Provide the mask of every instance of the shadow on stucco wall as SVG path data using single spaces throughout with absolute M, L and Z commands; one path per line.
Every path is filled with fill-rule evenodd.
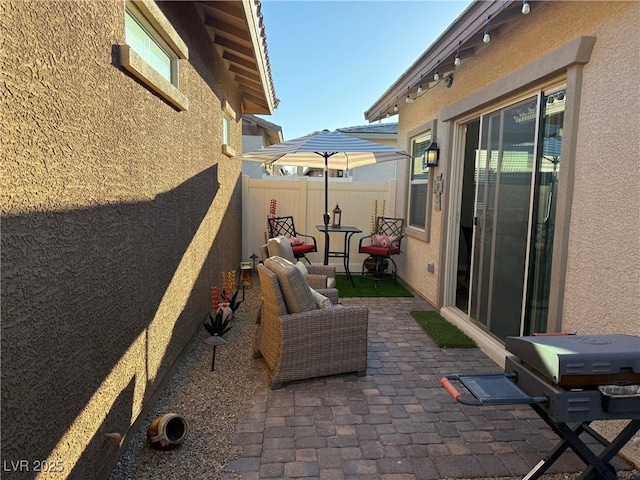
M 87 479 L 89 474 L 94 478 L 103 478 L 97 473 L 101 470 L 100 462 L 105 462 L 112 456 L 117 454 L 119 447 L 119 442 L 105 438 L 108 433 L 122 433 L 127 431 L 132 417 L 135 398 L 135 385 L 136 379 L 132 378 L 116 399 L 97 432 L 93 436 L 85 449 L 81 458 L 70 470 L 65 472 L 69 479 Z
M 68 436 L 68 441 L 87 454 L 79 463 L 61 459 L 77 479 L 98 471 L 95 461 L 109 452 L 98 447 L 107 429 L 119 427 L 130 418 L 134 403 L 146 402 L 195 331 L 210 306 L 210 286 L 219 283 L 220 272 L 234 268 L 240 256 L 239 246 L 229 248 L 227 266 L 223 255 L 225 238 L 239 238 L 239 191 L 236 187 L 217 231 L 201 231 L 206 215 L 218 216 L 210 210 L 219 189 L 217 166 L 213 166 L 173 189 L 145 202 L 97 206 L 93 208 L 54 212 L 40 212 L 2 218 L 2 413 L 2 458 L 6 461 L 46 459 L 74 426 L 76 435 Z M 197 232 L 206 251 L 204 264 L 193 263 L 192 277 L 177 275 L 178 267 L 188 260 Z M 167 298 L 176 282 L 194 286 L 186 297 Z M 167 304 L 178 314 L 158 316 Z M 100 410 L 98 397 L 104 397 L 107 407 Z M 136 396 L 140 381 L 143 399 Z M 122 371 L 122 377 L 114 377 L 114 371 Z M 32 478 L 31 473 L 16 478 Z M 93 457 L 94 444 L 99 457 Z

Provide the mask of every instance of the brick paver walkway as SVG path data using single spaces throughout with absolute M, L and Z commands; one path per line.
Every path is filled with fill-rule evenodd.
M 344 305 L 366 305 L 369 309 L 369 340 L 367 376 L 361 377 L 349 374 L 313 379 L 285 384 L 282 389 L 270 391 L 264 368 L 258 375 L 259 387 L 254 398 L 250 399 L 250 413 L 236 428 L 233 449 L 240 456 L 228 464 L 226 477 L 247 480 L 263 478 L 377 479 L 398 480 L 523 476 L 551 450 L 559 439 L 529 406 L 492 406 L 472 407 L 455 403 L 439 384 L 439 379 L 445 374 L 501 372 L 502 368 L 477 349 L 441 349 L 436 347 L 409 315 L 410 310 L 423 310 L 432 308 L 420 298 L 343 298 Z M 549 472 L 578 472 L 585 466 L 572 452 L 566 452 Z M 617 458 L 616 467 L 629 468 Z M 263 360 L 254 360 L 259 368 Z

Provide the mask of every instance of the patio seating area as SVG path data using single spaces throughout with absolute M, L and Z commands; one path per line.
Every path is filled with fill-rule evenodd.
M 110 478 L 214 478 L 218 479 L 301 478 L 410 480 L 419 479 L 521 478 L 550 451 L 558 439 L 529 406 L 499 406 L 471 407 L 455 403 L 438 383 L 443 374 L 499 371 L 503 370 L 478 349 L 443 349 L 436 347 L 410 316 L 409 311 L 431 308 L 422 298 L 343 298 L 342 304 L 369 307 L 367 370 L 362 378 L 350 373 L 285 383 L 281 389 L 270 391 L 265 360 L 252 358 L 253 341 L 258 330 L 255 321 L 261 295 L 257 278 L 227 338 L 227 345 L 219 349 L 215 372 L 210 372 L 210 348 L 202 341 L 206 336 L 204 329 L 197 337 L 159 401 L 128 446 Z M 163 411 L 181 413 L 189 423 L 189 434 L 180 448 L 167 452 L 152 451 L 145 443 L 144 433 L 151 420 Z M 544 478 L 573 478 L 585 465 L 571 452 L 565 453 Z M 621 479 L 636 478 L 638 473 L 619 458 L 613 461 Z

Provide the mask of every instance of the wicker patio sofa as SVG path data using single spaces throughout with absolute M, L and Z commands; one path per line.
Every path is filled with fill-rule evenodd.
M 273 390 L 279 388 L 286 382 L 355 371 L 359 377 L 366 373 L 367 357 L 368 308 L 360 306 L 333 305 L 325 298 L 320 301 L 310 288 L 299 270 L 289 262 L 278 257 L 271 257 L 257 267 L 262 291 L 262 316 L 256 341 L 257 356 L 262 355 L 271 371 L 270 385 Z

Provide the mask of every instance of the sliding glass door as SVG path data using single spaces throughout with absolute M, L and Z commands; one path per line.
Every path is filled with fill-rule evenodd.
M 534 168 L 533 148 L 536 138 L 537 96 L 484 116 L 481 120 L 480 144 L 476 164 L 476 200 L 474 221 L 475 231 L 473 247 L 473 271 L 470 314 L 497 337 L 503 339 L 507 336 L 520 334 L 528 239 L 529 239 L 532 181 Z
M 538 163 L 533 210 L 533 233 L 530 249 L 527 296 L 524 314 L 524 333 L 546 332 L 548 315 L 548 305 L 554 237 L 558 177 L 560 173 L 560 167 L 565 101 L 566 94 L 565 89 L 543 96 L 541 119 L 541 125 L 538 146 Z
M 507 337 L 546 331 L 555 216 L 555 198 L 560 156 L 564 107 L 564 90 L 550 94 L 540 94 L 483 115 L 467 125 L 467 131 L 478 131 L 478 140 L 465 138 L 465 159 L 473 162 L 473 231 L 470 243 L 471 263 L 471 274 L 467 308 L 460 308 L 468 313 L 471 320 L 502 341 Z M 464 231 L 465 206 L 469 204 L 468 196 L 462 200 L 460 232 Z M 465 173 L 463 191 L 470 191 L 466 186 L 468 177 Z M 464 170 L 470 172 L 471 166 L 467 163 Z M 457 304 L 462 303 L 458 293 Z M 461 264 L 461 252 L 457 263 Z

